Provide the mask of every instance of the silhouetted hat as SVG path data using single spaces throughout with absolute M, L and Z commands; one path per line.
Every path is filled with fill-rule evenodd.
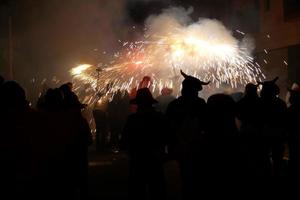
M 280 78 L 278 77 L 274 78 L 273 80 L 269 81 L 259 82 L 258 80 L 258 84 L 262 85 L 263 86 L 262 91 L 262 92 L 266 92 L 271 93 L 275 95 L 278 95 L 280 93 L 280 89 L 279 88 L 276 84 L 276 81 Z
M 256 94 L 257 92 L 257 88 L 259 85 L 258 84 L 248 83 L 245 88 L 245 93 L 248 94 Z
M 275 77 L 273 80 L 261 82 L 259 81 L 256 83 L 263 85 L 263 86 L 268 85 L 274 85 L 279 78 L 280 77 Z
M 180 71 L 181 73 L 184 78 L 185 78 L 182 83 L 182 87 L 185 88 L 194 89 L 198 91 L 201 91 L 202 89 L 202 85 L 207 85 L 211 82 L 204 82 L 199 80 L 199 79 L 192 76 L 185 74 L 181 69 Z
M 151 105 L 159 102 L 155 100 L 152 95 L 149 89 L 147 88 L 142 88 L 138 90 L 135 98 L 131 100 L 130 99 L 130 104 L 134 104 L 141 105 L 141 104 L 146 105 L 144 104 L 148 105 Z

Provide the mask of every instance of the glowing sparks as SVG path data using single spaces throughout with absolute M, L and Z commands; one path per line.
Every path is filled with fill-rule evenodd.
M 239 30 L 236 30 L 236 32 L 242 34 L 240 35 L 245 35 L 245 33 Z
M 80 65 L 76 67 L 71 70 L 71 74 L 74 76 L 82 74 L 82 73 L 92 66 L 92 65 L 87 64 L 83 64 L 81 65 Z
M 137 88 L 140 82 L 144 76 L 150 76 L 152 80 L 150 88 L 154 94 L 158 94 L 163 87 L 171 87 L 175 86 L 174 90 L 175 94 L 179 93 L 182 79 L 179 73 L 180 69 L 205 81 L 211 80 L 213 86 L 218 87 L 224 83 L 235 87 L 259 80 L 264 76 L 260 69 L 259 63 L 255 63 L 251 55 L 251 51 L 245 41 L 240 41 L 233 37 L 232 33 L 225 28 L 220 22 L 213 20 L 205 19 L 193 24 L 189 24 L 181 23 L 178 19 L 171 16 L 163 14 L 149 21 L 145 29 L 144 39 L 136 42 L 119 41 L 123 50 L 119 52 L 112 54 L 113 60 L 107 64 L 101 65 L 101 70 L 97 67 L 85 64 L 76 67 L 71 70 L 71 74 L 78 80 L 88 83 L 92 86 L 96 98 L 87 100 L 90 103 L 99 101 L 99 96 L 106 96 L 110 94 L 114 95 L 118 91 L 129 91 L 133 88 Z M 240 31 L 239 34 L 246 34 Z

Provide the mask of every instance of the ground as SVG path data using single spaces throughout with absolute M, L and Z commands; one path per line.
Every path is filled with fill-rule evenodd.
M 121 152 L 115 153 L 110 151 L 102 152 L 97 152 L 91 147 L 89 154 L 89 199 L 114 200 L 122 199 L 123 200 L 128 199 L 128 195 L 127 191 L 128 187 L 128 159 L 125 152 Z M 180 198 L 180 193 L 178 177 L 178 168 L 174 162 L 168 162 L 165 166 L 166 172 L 166 176 L 168 192 L 168 199 L 179 200 Z

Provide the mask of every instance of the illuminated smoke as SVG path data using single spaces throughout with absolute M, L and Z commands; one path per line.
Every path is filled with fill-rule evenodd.
M 165 10 L 162 14 L 155 16 L 151 16 L 146 20 L 144 38 L 134 42 L 122 42 L 123 50 L 114 54 L 114 60 L 106 64 L 87 68 L 79 73 L 73 74 L 75 79 L 81 81 L 90 83 L 95 89 L 103 95 L 112 94 L 120 89 L 129 91 L 132 88 L 136 87 L 143 76 L 149 76 L 153 78 L 152 86 L 152 92 L 157 93 L 164 87 L 174 87 L 179 86 L 182 79 L 179 74 L 180 68 L 187 73 L 198 77 L 204 81 L 211 81 L 214 87 L 218 87 L 224 83 L 230 85 L 234 88 L 244 85 L 249 82 L 255 82 L 264 77 L 260 69 L 259 65 L 255 64 L 251 55 L 254 48 L 254 41 L 246 36 L 240 41 L 233 37 L 232 33 L 219 21 L 211 19 L 200 19 L 196 22 L 192 22 L 190 15 L 193 10 L 176 7 Z M 180 91 L 177 87 L 176 94 Z

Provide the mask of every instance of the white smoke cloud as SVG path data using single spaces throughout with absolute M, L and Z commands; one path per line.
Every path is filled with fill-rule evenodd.
M 232 31 L 228 29 L 219 21 L 215 19 L 200 18 L 195 23 L 190 16 L 194 12 L 192 7 L 186 9 L 182 7 L 172 7 L 165 10 L 159 15 L 153 15 L 148 18 L 145 23 L 146 29 L 146 35 L 149 35 L 149 40 L 160 43 L 168 44 L 171 49 L 160 48 L 160 49 L 156 51 L 158 60 L 156 64 L 166 66 L 170 63 L 170 60 L 165 60 L 166 57 L 170 58 L 174 55 L 179 55 L 177 61 L 174 59 L 176 63 L 181 62 L 178 66 L 183 67 L 190 71 L 192 73 L 199 74 L 199 70 L 209 70 L 213 69 L 218 74 L 225 72 L 225 74 L 231 74 L 233 71 L 226 71 L 231 67 L 235 67 L 230 69 L 238 73 L 242 74 L 241 70 L 235 65 L 239 62 L 247 64 L 249 58 L 255 48 L 254 41 L 251 37 L 246 36 L 240 41 L 232 35 Z M 227 78 L 223 77 L 221 82 L 225 82 L 233 80 L 234 76 L 227 76 Z M 248 75 L 247 81 L 253 81 Z M 239 78 L 243 79 L 246 77 L 241 77 Z
M 256 82 L 256 78 L 262 75 L 251 56 L 254 46 L 254 42 L 251 38 L 246 37 L 241 41 L 234 37 L 232 32 L 223 25 L 220 21 L 213 19 L 201 18 L 195 22 L 190 18 L 194 8 L 173 7 L 165 10 L 160 14 L 150 16 L 145 23 L 145 37 L 137 41 L 123 43 L 123 50 L 114 62 L 104 68 L 100 78 L 100 82 L 114 81 L 111 87 L 111 93 L 120 89 L 125 89 L 129 90 L 137 85 L 145 75 L 153 78 L 153 92 L 158 91 L 165 86 L 174 88 L 174 93 L 179 95 L 182 78 L 179 72 L 181 68 L 186 73 L 197 77 L 204 81 L 211 81 L 210 88 L 214 89 L 219 88 L 223 85 L 231 86 L 233 88 L 243 87 L 247 83 L 252 82 Z M 90 75 L 80 74 L 79 79 L 90 81 Z M 94 78 L 92 82 L 97 82 Z

